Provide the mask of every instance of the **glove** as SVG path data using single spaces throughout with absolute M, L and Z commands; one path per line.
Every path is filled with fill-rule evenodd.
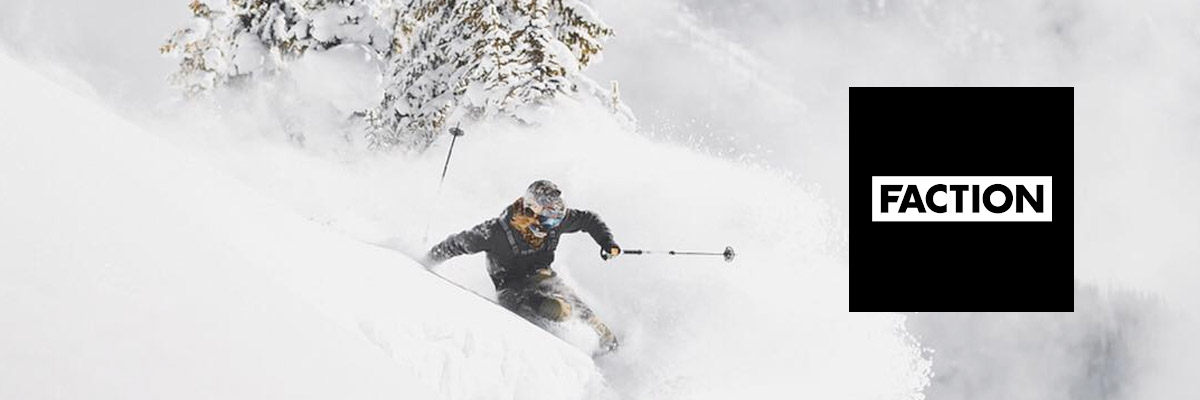
M 614 245 L 612 247 L 606 250 L 602 248 L 600 255 L 603 260 L 608 260 L 616 257 L 621 254 L 621 250 L 618 246 Z

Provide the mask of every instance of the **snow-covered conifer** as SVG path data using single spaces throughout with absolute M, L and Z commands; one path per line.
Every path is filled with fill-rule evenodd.
M 458 0 L 412 0 L 398 10 L 395 33 L 395 52 L 389 60 L 384 97 L 379 107 L 365 113 L 368 124 L 368 139 L 374 147 L 426 148 L 449 124 L 504 116 L 525 123 L 537 122 L 527 111 L 548 105 L 559 96 L 597 95 L 607 104 L 612 97 L 581 72 L 600 53 L 602 41 L 612 35 L 612 30 L 601 22 L 590 8 L 577 0 Z
M 171 76 L 171 82 L 190 95 L 200 94 L 219 86 L 238 82 L 257 74 L 272 74 L 278 72 L 289 62 L 312 50 L 323 50 L 345 43 L 359 43 L 381 51 L 388 48 L 390 34 L 376 26 L 372 8 L 360 0 L 192 0 L 189 5 L 194 17 L 191 26 L 175 32 L 160 49 L 163 53 L 180 58 L 180 69 Z
M 192 96 L 220 86 L 234 84 L 255 76 L 276 74 L 308 51 L 319 51 L 345 44 L 368 46 L 385 65 L 384 86 L 379 106 L 357 113 L 366 123 L 366 137 L 370 147 L 424 149 L 450 124 L 501 117 L 525 123 L 537 123 L 537 110 L 550 105 L 561 96 L 596 98 L 623 118 L 631 120 L 631 115 L 614 95 L 582 74 L 583 69 L 600 55 L 603 41 L 613 33 L 581 0 L 192 0 L 193 25 L 173 34 L 161 50 L 180 59 L 180 68 L 170 79 Z

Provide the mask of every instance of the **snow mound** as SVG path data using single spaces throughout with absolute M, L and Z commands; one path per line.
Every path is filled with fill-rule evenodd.
M 54 398 L 128 399 L 147 398 L 263 398 L 564 399 L 603 395 L 605 384 L 588 357 L 498 307 L 431 276 L 404 255 L 363 244 L 299 216 L 138 127 L 44 79 L 0 53 L 0 109 L 4 109 L 4 134 L 0 135 L 0 320 L 0 398 L 25 399 Z

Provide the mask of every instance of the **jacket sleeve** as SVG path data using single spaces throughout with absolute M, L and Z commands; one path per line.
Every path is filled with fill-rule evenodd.
M 617 246 L 613 238 L 611 231 L 598 215 L 590 211 L 569 209 L 565 218 L 563 232 L 570 233 L 581 231 L 587 232 L 602 249 L 607 249 Z
M 491 235 L 497 220 L 489 220 L 470 229 L 450 236 L 429 250 L 422 263 L 428 268 L 439 264 L 451 258 L 462 255 L 476 253 L 489 250 Z

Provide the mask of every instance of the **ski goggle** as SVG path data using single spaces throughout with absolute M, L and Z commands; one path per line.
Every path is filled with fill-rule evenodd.
M 543 202 L 537 202 L 527 197 L 523 199 L 527 211 L 537 218 L 540 227 L 548 230 L 559 226 L 567 213 L 565 207 L 560 199 L 548 199 Z
M 539 215 L 538 218 L 540 225 L 548 229 L 551 229 L 557 226 L 562 222 L 563 218 L 559 216 Z

